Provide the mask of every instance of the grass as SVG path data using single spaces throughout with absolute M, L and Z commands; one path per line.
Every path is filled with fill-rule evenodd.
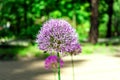
M 37 46 L 37 45 L 22 46 L 17 45 L 15 46 L 11 45 L 7 45 L 5 46 L 0 46 L 0 59 L 3 60 L 9 60 L 13 59 L 11 60 L 16 59 L 23 57 L 39 57 L 44 58 L 48 56 L 47 52 L 44 56 L 43 53 L 43 51 L 39 50 Z
M 120 52 L 118 52 L 120 49 L 120 45 L 113 45 L 99 44 L 94 45 L 88 44 L 84 45 L 83 44 L 82 50 L 82 54 L 88 55 L 91 54 L 108 54 L 112 55 L 118 53 Z
M 22 58 L 23 57 L 39 57 L 43 59 L 47 57 L 48 55 L 49 57 L 49 54 L 44 52 L 40 50 L 39 50 L 37 45 L 22 46 L 16 45 L 17 46 L 8 45 L 10 46 L 6 45 L 8 46 L 0 46 L 0 59 L 2 60 L 6 60 L 17 59 L 18 57 Z M 90 44 L 86 43 L 88 44 L 83 44 L 82 47 L 82 54 L 85 55 L 89 55 L 94 53 L 103 54 L 110 54 L 119 53 L 120 49 L 120 45 L 115 46 L 111 45 L 107 46 L 104 44 L 98 44 L 94 45 Z

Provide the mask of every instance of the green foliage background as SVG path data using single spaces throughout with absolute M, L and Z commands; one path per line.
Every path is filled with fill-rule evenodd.
M 35 37 L 43 23 L 47 20 L 53 18 L 61 18 L 66 20 L 71 23 L 71 24 L 76 30 L 79 36 L 79 39 L 82 40 L 87 39 L 90 27 L 90 13 L 91 15 L 90 8 L 90 1 L 88 0 L 0 0 L 0 28 L 2 28 L 2 30 L 0 30 L 0 38 L 8 36 L 9 37 L 13 36 L 21 38 L 26 38 L 35 39 Z M 107 28 L 107 23 L 109 19 L 107 12 L 108 7 L 107 0 L 100 0 L 99 3 L 99 37 L 105 37 Z M 120 18 L 120 0 L 115 0 L 113 10 L 114 8 L 113 21 L 113 25 L 112 30 L 113 36 L 115 36 L 116 30 L 116 29 L 120 31 L 120 22 L 119 24 Z M 7 21 L 8 23 L 9 21 L 11 25 L 10 28 L 6 28 Z

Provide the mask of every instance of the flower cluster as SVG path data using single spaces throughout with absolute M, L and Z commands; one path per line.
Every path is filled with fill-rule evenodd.
M 47 57 L 45 61 L 45 68 L 48 69 L 57 69 L 58 65 L 57 67 L 58 62 L 57 64 L 58 60 L 58 57 L 54 55 Z M 60 59 L 60 67 L 63 67 L 64 62 L 62 61 L 64 60 Z
M 64 20 L 58 19 L 52 19 L 50 20 L 44 24 L 42 28 L 37 37 L 37 41 L 40 49 L 46 51 L 52 51 L 61 52 L 65 52 L 63 48 L 64 48 L 68 45 L 72 43 L 77 43 L 78 39 L 77 41 L 77 34 L 75 33 L 75 29 L 73 29 L 69 23 Z

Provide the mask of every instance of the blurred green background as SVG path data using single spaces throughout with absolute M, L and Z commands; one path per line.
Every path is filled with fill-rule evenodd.
M 115 52 L 120 53 L 119 48 L 120 50 L 120 0 L 99 0 L 98 5 L 98 9 L 96 6 L 99 15 L 97 16 L 98 26 L 98 33 L 99 33 L 96 44 L 92 44 L 88 41 L 90 28 L 91 26 L 91 11 L 92 13 L 91 6 L 91 1 L 89 0 L 0 0 L 0 59 L 5 60 L 18 59 L 16 58 L 38 56 L 42 58 L 44 58 L 49 55 L 47 54 L 41 55 L 45 52 L 39 50 L 36 43 L 35 44 L 36 35 L 42 26 L 43 23 L 47 20 L 53 18 L 58 18 L 67 20 L 76 30 L 78 34 L 79 38 L 79 40 L 83 48 L 83 54 L 91 54 L 96 52 L 102 54 L 111 53 L 111 54 Z M 110 28 L 111 25 L 111 29 L 108 34 L 108 30 Z M 111 23 L 109 22 L 111 17 Z M 107 35 L 109 34 L 112 34 L 108 36 Z

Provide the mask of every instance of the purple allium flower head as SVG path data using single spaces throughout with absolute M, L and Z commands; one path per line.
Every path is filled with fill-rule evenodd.
M 71 27 L 71 26 L 67 21 L 59 19 L 52 19 L 48 21 L 43 25 L 43 26 L 39 32 L 39 34 L 37 36 L 37 40 L 39 47 L 39 49 L 46 51 L 52 51 L 61 52 L 65 52 L 63 48 L 64 48 L 68 45 L 72 43 L 74 43 L 78 42 L 77 37 L 77 35 L 74 28 Z
M 76 55 L 82 52 L 80 51 L 82 50 L 80 44 L 78 43 L 74 44 L 71 44 L 65 47 L 64 50 L 65 51 L 69 53 L 71 55 Z
M 58 65 L 57 60 L 58 62 L 58 57 L 54 55 L 47 57 L 45 61 L 45 68 L 48 69 L 57 68 Z M 63 67 L 64 62 L 62 61 L 64 60 L 60 59 L 60 67 Z

